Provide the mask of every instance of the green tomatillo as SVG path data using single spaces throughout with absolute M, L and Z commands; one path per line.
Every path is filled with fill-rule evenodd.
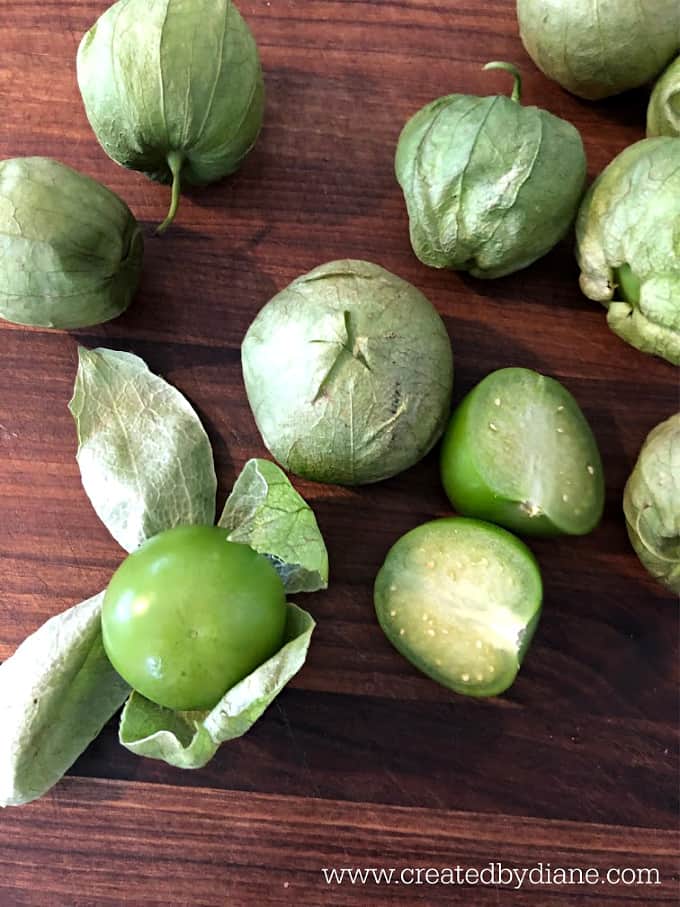
M 151 701 L 172 710 L 213 709 L 225 693 L 281 648 L 286 621 L 286 598 L 283 584 L 271 562 L 248 546 L 228 541 L 228 531 L 219 527 L 181 526 L 156 535 L 127 557 L 115 573 L 105 593 L 102 611 L 103 644 L 112 665 L 128 684 Z
M 666 136 L 642 140 L 627 148 L 616 157 L 593 183 L 582 204 L 576 224 L 577 256 L 581 271 L 580 285 L 584 295 L 606 306 L 608 326 L 621 338 L 641 351 L 659 356 L 676 365 L 680 365 L 680 139 Z
M 78 80 L 88 119 L 106 153 L 116 162 L 161 182 L 172 182 L 172 199 L 169 214 L 157 232 L 163 232 L 176 216 L 182 184 L 206 185 L 236 171 L 255 143 L 263 122 L 264 86 L 258 50 L 251 32 L 232 0 L 120 0 L 107 10 L 82 39 L 77 58 Z
M 435 520 L 410 531 L 393 546 L 376 578 L 374 600 L 378 620 L 388 639 L 401 654 L 432 679 L 459 693 L 481 697 L 495 696 L 507 689 L 514 681 L 540 618 L 542 598 L 542 583 L 538 563 L 524 543 L 501 528 L 481 521 L 458 517 Z
M 647 112 L 647 137 L 664 136 L 680 137 L 680 57 L 678 57 L 667 69 L 658 80 L 651 95 Z
M 87 327 L 113 319 L 126 310 L 133 298 L 140 279 L 144 246 L 141 228 L 125 202 L 100 183 L 52 159 L 41 157 L 6 159 L 0 165 L 0 317 L 19 324 L 69 330 Z
M 528 54 L 542 71 L 572 93 L 591 100 L 604 98 L 642 85 L 656 77 L 680 48 L 680 4 L 675 0 L 517 0 L 517 14 L 521 37 Z
M 453 379 L 453 359 L 446 327 L 431 303 L 414 286 L 370 262 L 348 260 L 327 263 L 296 279 L 265 306 L 249 328 L 242 346 L 243 375 L 250 405 L 266 446 L 282 466 L 294 473 L 319 482 L 357 485 L 380 481 L 409 468 L 426 455 L 440 437 L 448 420 Z
M 409 213 L 411 243 L 417 257 L 428 266 L 467 271 L 479 278 L 496 278 L 522 269 L 548 252 L 569 231 L 585 187 L 586 159 L 580 134 L 572 124 L 536 107 L 525 107 L 520 103 L 521 85 L 519 73 L 512 64 L 491 62 L 484 69 L 505 69 L 513 75 L 515 83 L 511 98 L 500 95 L 485 97 L 455 94 L 431 102 L 412 117 L 402 131 L 397 148 L 395 170 Z
M 680 413 L 677 413 L 653 429 L 645 441 L 633 471 L 625 487 L 623 505 L 630 540 L 641 562 L 652 576 L 680 596 Z
M 604 506 L 604 482 L 602 465 L 597 445 L 586 419 L 574 398 L 559 382 L 528 369 L 508 368 L 491 373 L 467 395 L 454 413 L 442 443 L 441 470 L 444 488 L 455 509 L 461 514 L 491 521 L 523 534 L 539 536 L 587 534 L 599 523 Z

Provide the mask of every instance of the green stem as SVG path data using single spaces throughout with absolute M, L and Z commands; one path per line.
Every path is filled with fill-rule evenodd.
M 499 61 L 493 61 L 486 64 L 483 68 L 485 70 L 495 70 L 493 69 L 503 70 L 511 74 L 514 79 L 514 86 L 511 95 L 511 100 L 521 104 L 522 80 L 521 75 L 517 67 L 510 63 Z
M 181 193 L 181 172 L 184 161 L 184 155 L 178 151 L 171 151 L 167 157 L 167 162 L 173 177 L 172 187 L 171 202 L 168 214 L 164 221 L 156 230 L 156 235 L 161 235 L 166 231 L 173 221 L 178 210 Z

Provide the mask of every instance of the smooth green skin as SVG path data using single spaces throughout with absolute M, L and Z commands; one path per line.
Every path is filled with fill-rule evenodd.
M 640 141 L 622 151 L 594 182 L 583 201 L 576 223 L 577 257 L 581 269 L 580 286 L 586 296 L 603 304 L 607 309 L 607 320 L 611 330 L 628 343 L 643 352 L 659 356 L 676 365 L 680 365 L 680 142 L 677 138 L 659 137 Z
M 586 183 L 586 158 L 580 134 L 571 124 L 537 107 L 523 107 L 519 102 L 519 76 L 511 66 L 517 80 L 513 99 L 502 96 L 482 97 L 455 94 L 433 101 L 412 117 L 402 131 L 396 153 L 395 170 L 409 212 L 411 245 L 418 258 L 428 266 L 467 271 L 478 278 L 495 278 L 520 270 L 540 258 L 565 236 L 574 220 Z M 510 64 L 488 64 L 494 68 L 507 68 Z
M 629 537 L 642 564 L 652 576 L 676 594 L 680 596 L 680 412 L 654 428 L 646 439 L 624 491 L 623 505 Z
M 245 545 L 229 542 L 227 531 L 218 527 L 182 526 L 159 534 L 130 554 L 115 573 L 105 593 L 102 614 L 104 648 L 115 669 L 135 690 L 159 705 L 178 711 L 212 709 L 227 691 L 277 652 L 282 644 L 286 615 L 285 589 L 277 573 L 266 558 Z
M 88 119 L 104 150 L 116 162 L 161 182 L 173 182 L 173 196 L 168 217 L 158 230 L 163 233 L 176 214 L 182 184 L 207 185 L 236 171 L 255 143 L 261 128 L 264 109 L 264 85 L 258 50 L 251 32 L 232 0 L 119 0 L 100 17 L 80 42 L 77 59 L 78 81 Z
M 631 303 L 635 305 L 639 305 L 641 292 L 641 286 L 640 282 L 627 263 L 613 270 L 614 280 L 618 288 L 618 292 L 622 300 Z
M 680 137 L 680 57 L 678 57 L 658 80 L 651 95 L 647 112 L 647 137 L 663 136 Z
M 250 405 L 267 448 L 285 469 L 311 480 L 346 485 L 357 485 L 380 481 L 409 468 L 424 457 L 442 435 L 449 415 L 453 376 L 453 358 L 446 328 L 433 306 L 415 287 L 372 263 L 348 260 L 328 263 L 295 280 L 263 308 L 247 332 L 242 348 L 243 375 Z
M 70 330 L 86 327 L 113 319 L 126 310 L 133 298 L 140 278 L 143 255 L 143 239 L 140 227 L 128 207 L 118 196 L 96 181 L 52 159 L 39 157 L 6 159 L 0 165 L 0 317 L 18 324 Z
M 591 532 L 601 519 L 604 503 L 604 475 L 598 447 L 585 417 L 571 394 L 559 382 L 527 369 L 510 368 L 497 371 L 488 376 L 467 395 L 455 411 L 443 440 L 441 452 L 441 477 L 446 492 L 454 508 L 461 514 L 491 521 L 529 536 L 582 535 Z
M 393 646 L 417 668 L 439 683 L 461 694 L 480 697 L 496 696 L 510 687 L 515 679 L 539 621 L 542 601 L 542 582 L 538 564 L 529 549 L 518 539 L 503 529 L 477 520 L 456 517 L 432 521 L 409 532 L 393 546 L 377 576 L 374 591 L 376 613 L 382 629 Z
M 517 0 L 517 15 L 520 33 L 525 49 L 534 62 L 547 76 L 578 96 L 592 100 L 604 98 L 644 84 L 657 76 L 680 48 L 680 6 L 676 0 Z

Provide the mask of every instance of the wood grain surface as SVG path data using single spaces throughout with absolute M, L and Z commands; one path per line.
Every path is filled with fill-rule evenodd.
M 0 905 L 200 904 L 204 905 L 420 903 L 469 905 L 676 904 L 678 897 L 678 604 L 647 576 L 628 545 L 621 509 L 622 488 L 648 430 L 678 408 L 678 376 L 671 366 L 629 348 L 607 329 L 603 309 L 580 295 L 570 239 L 529 270 L 490 283 L 425 268 L 411 254 L 404 203 L 393 175 L 393 156 L 401 125 L 420 105 L 444 93 L 508 91 L 508 76 L 480 71 L 487 59 L 510 59 L 525 71 L 524 98 L 572 121 L 583 133 L 592 177 L 644 131 L 645 91 L 593 105 L 573 98 L 538 73 L 521 49 L 511 0 L 372 0 L 241 0 L 261 50 L 268 94 L 265 128 L 256 148 L 236 177 L 185 196 L 175 225 L 162 240 L 151 235 L 167 208 L 168 190 L 109 162 L 87 124 L 74 77 L 78 39 L 106 6 L 105 0 L 2 0 L 0 6 L 0 156 L 51 155 L 104 182 L 126 199 L 149 235 L 142 288 L 129 312 L 108 325 L 71 334 L 0 325 L 0 660 L 49 617 L 103 588 L 123 555 L 96 517 L 82 489 L 74 456 L 77 439 L 68 409 L 79 343 L 134 351 L 188 396 L 214 442 L 221 505 L 245 460 L 266 454 L 246 403 L 239 362 L 240 340 L 259 307 L 297 275 L 325 261 L 348 256 L 373 260 L 422 288 L 446 320 L 456 359 L 456 400 L 491 370 L 512 364 L 537 368 L 565 382 L 587 412 L 602 450 L 608 486 L 604 521 L 590 538 L 531 542 L 542 566 L 546 590 L 544 617 L 516 685 L 501 699 L 468 702 L 422 677 L 388 645 L 373 616 L 371 583 L 391 543 L 413 526 L 448 511 L 433 455 L 404 475 L 371 488 L 348 490 L 295 481 L 316 510 L 331 556 L 331 590 L 303 600 L 319 622 L 306 666 L 246 738 L 224 746 L 205 769 L 186 773 L 121 749 L 112 721 L 57 788 L 36 804 L 0 813 Z M 326 886 L 322 867 L 483 866 L 492 860 L 512 866 L 658 867 L 661 885 L 579 887 Z

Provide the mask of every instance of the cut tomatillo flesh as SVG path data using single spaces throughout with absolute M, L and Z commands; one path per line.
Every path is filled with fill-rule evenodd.
M 604 503 L 604 480 L 602 464 L 597 444 L 584 415 L 573 397 L 559 382 L 528 369 L 508 368 L 490 374 L 466 396 L 454 413 L 443 441 L 441 456 L 441 476 L 446 493 L 455 509 L 461 514 L 491 521 L 524 534 L 541 536 L 588 534 L 601 520 Z
M 498 695 L 512 686 L 539 620 L 542 598 L 542 582 L 538 564 L 525 544 L 505 530 L 488 523 L 461 517 L 452 517 L 429 522 L 407 533 L 392 547 L 376 579 L 374 597 L 377 616 L 384 633 L 397 650 L 426 675 L 458 693 L 481 697 Z

